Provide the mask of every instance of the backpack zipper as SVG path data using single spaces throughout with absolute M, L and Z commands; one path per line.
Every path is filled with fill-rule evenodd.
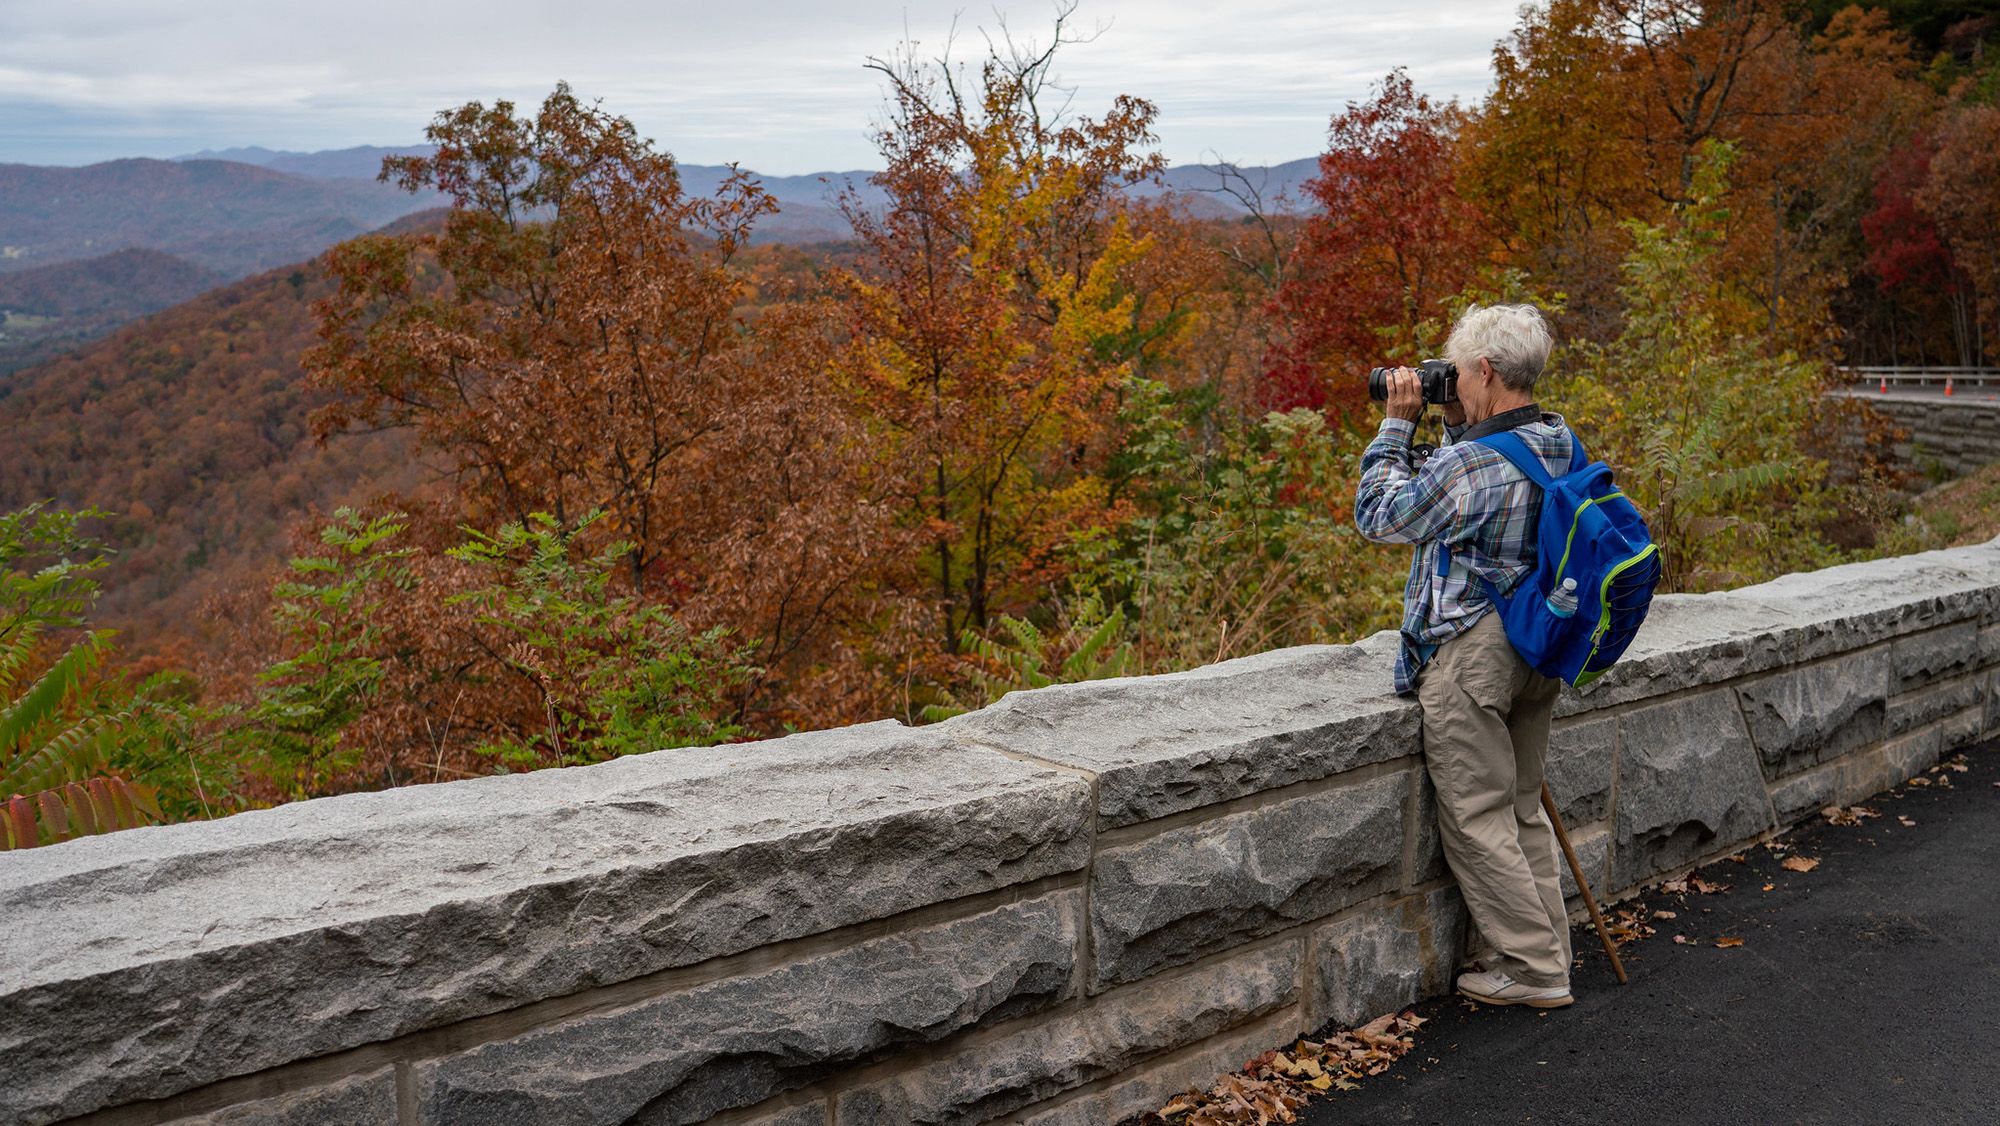
M 1560 585 L 1573 544 L 1575 534 L 1583 513 L 1591 506 L 1602 501 L 1625 498 L 1622 491 L 1615 491 L 1602 497 L 1592 497 L 1579 506 L 1573 515 L 1572 525 L 1565 543 L 1565 550 L 1560 560 L 1555 580 Z
M 1600 587 L 1600 620 L 1592 636 L 1592 648 L 1581 667 L 1586 671 L 1597 653 L 1604 635 L 1608 632 L 1610 621 L 1608 601 L 1608 588 L 1619 574 L 1658 552 L 1658 545 L 1649 543 L 1645 549 L 1614 567 L 1608 572 Z M 1580 671 L 1579 678 L 1572 683 L 1572 687 L 1581 687 L 1602 674 L 1603 670 L 1584 672 Z

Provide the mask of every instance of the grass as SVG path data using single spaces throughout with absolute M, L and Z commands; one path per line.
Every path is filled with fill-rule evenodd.
M 41 328 L 55 322 L 58 318 L 28 314 L 11 311 L 0 311 L 0 331 L 23 331 Z

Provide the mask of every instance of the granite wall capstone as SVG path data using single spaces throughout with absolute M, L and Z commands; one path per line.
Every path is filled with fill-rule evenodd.
M 1355 1023 L 1448 988 L 1470 929 L 1439 852 L 1415 705 L 1389 694 L 1393 634 L 1351 645 L 1290 648 L 1181 673 L 1022 691 L 959 719 L 916 730 L 888 721 L 750 744 L 644 755 L 595 766 L 316 800 L 213 822 L 123 832 L 0 857 L 0 1122 L 41 1124 L 761 1124 L 773 1126 L 1007 1122 L 1049 1126 L 1118 1123 L 1325 1022 Z M 1587 692 L 1560 699 L 1549 777 L 1594 884 L 1611 899 L 1901 780 L 2000 727 L 2000 539 L 1992 544 L 1829 569 L 1722 594 L 1662 597 L 1624 663 Z

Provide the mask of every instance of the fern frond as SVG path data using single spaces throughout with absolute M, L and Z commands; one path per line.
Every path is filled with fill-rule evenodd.
M 102 661 L 108 649 L 109 631 L 96 631 L 78 640 L 58 659 L 28 691 L 0 712 L 0 764 L 19 754 L 29 733 L 58 715 L 89 673 Z
M 0 770 L 0 792 L 32 792 L 56 787 L 67 781 L 80 781 L 102 767 L 109 757 L 120 717 L 105 715 L 87 716 L 39 741 L 39 745 L 24 749 L 14 761 Z
M 1757 491 L 1785 482 L 1795 476 L 1796 467 L 1787 461 L 1752 465 L 1706 474 L 1697 479 L 1686 482 L 1683 490 L 1689 499 L 1697 501 L 1719 499 Z
M 16 684 L 32 657 L 43 630 L 43 622 L 29 620 L 19 623 L 13 635 L 0 640 L 0 698 L 11 697 Z
M 1062 665 L 1064 681 L 1094 680 L 1123 675 L 1130 653 L 1129 647 L 1121 645 L 1114 649 L 1107 660 L 1100 662 L 1097 657 L 1112 641 L 1123 633 L 1125 624 L 1122 607 L 1114 610 Z
M 923 706 L 919 711 L 920 718 L 927 723 L 940 722 L 966 713 L 969 709 L 958 703 L 954 702 L 949 704 L 931 704 Z

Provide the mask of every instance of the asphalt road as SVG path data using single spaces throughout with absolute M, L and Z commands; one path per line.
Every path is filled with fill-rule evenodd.
M 1685 1123 L 2000 1124 L 2000 747 L 1989 744 L 1966 753 L 1967 773 L 1941 772 L 1951 786 L 1901 787 L 1863 803 L 1883 815 L 1846 828 L 1816 820 L 1785 837 L 1797 854 L 1822 861 L 1808 874 L 1784 870 L 1779 855 L 1760 846 L 1699 873 L 1733 889 L 1719 894 L 1648 895 L 1647 908 L 1677 913 L 1652 923 L 1659 932 L 1622 948 L 1631 982 L 1617 986 L 1597 938 L 1584 926 L 1572 936 L 1583 965 L 1573 976 L 1576 1004 L 1550 1012 L 1476 1005 L 1457 997 L 1417 1007 L 1431 1022 L 1416 1032 L 1416 1048 L 1390 1072 L 1308 1105 L 1299 1121 L 1314 1126 L 1390 1123 Z M 1741 947 L 1716 947 L 1721 937 L 1742 938 Z
M 1944 395 L 1942 387 L 1899 387 L 1892 384 L 1889 391 L 1881 392 L 1875 387 L 1858 387 L 1845 389 L 1833 393 L 1868 400 L 1953 403 L 1989 403 L 2000 399 L 2000 388 L 1990 386 L 1970 385 L 1955 388 L 1952 396 Z

